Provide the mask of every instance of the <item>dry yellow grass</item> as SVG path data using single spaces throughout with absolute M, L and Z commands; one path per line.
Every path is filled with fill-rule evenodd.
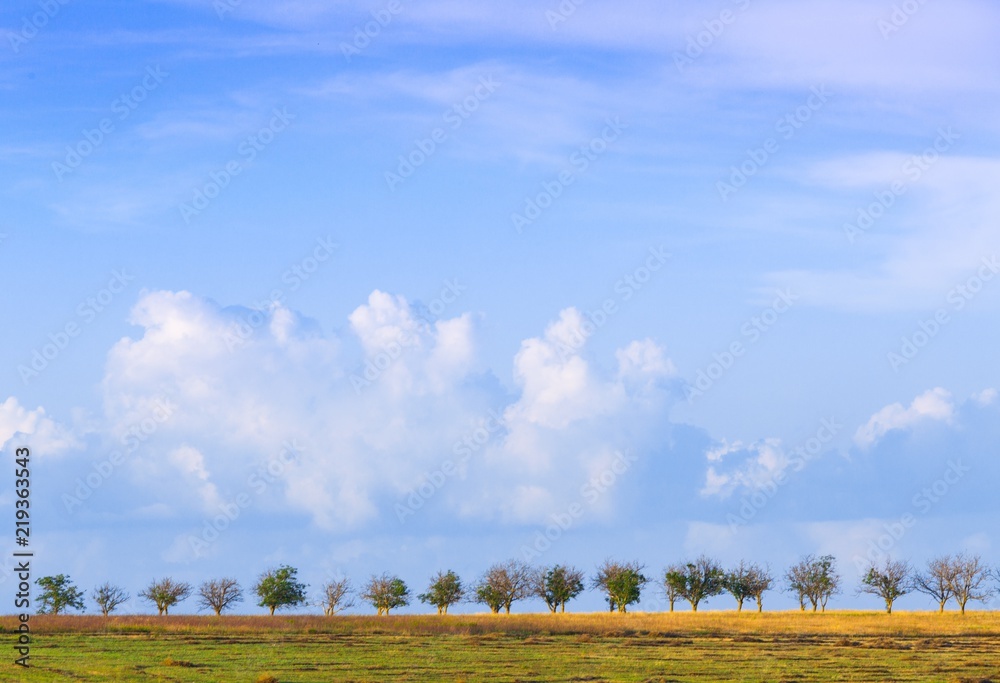
M 492 633 L 523 635 L 634 635 L 657 634 L 790 636 L 795 635 L 874 636 L 952 636 L 965 635 L 1000 636 L 1000 612 L 970 612 L 964 615 L 954 612 L 898 612 L 891 615 L 869 611 L 833 611 L 818 613 L 791 611 L 758 613 L 754 612 L 704 611 L 696 613 L 679 611 L 672 613 L 590 613 L 493 615 L 489 614 L 440 616 L 436 615 L 349 616 L 328 617 L 308 615 L 250 616 L 112 616 L 108 618 L 86 615 L 34 616 L 31 623 L 34 633 L 178 634 L 193 633 L 230 634 L 280 633 L 382 635 L 480 635 Z M 0 616 L 0 632 L 16 631 L 16 618 Z

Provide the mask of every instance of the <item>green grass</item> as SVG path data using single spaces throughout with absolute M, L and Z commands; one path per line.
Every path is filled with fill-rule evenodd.
M 315 617 L 169 617 L 120 617 L 106 621 L 96 617 L 33 618 L 32 668 L 24 670 L 11 664 L 13 648 L 0 666 L 0 680 L 30 683 L 57 681 L 147 681 L 253 683 L 269 672 L 279 683 L 341 681 L 991 681 L 1000 681 L 1000 616 L 980 613 L 966 615 L 843 613 L 820 615 L 794 613 L 742 614 L 707 612 L 699 614 L 456 616 L 351 617 L 330 619 Z M 13 644 L 12 619 L 0 617 L 0 638 Z

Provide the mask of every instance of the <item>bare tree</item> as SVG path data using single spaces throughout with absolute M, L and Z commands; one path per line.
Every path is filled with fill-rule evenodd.
M 156 605 L 159 616 L 168 615 L 169 608 L 190 596 L 191 592 L 191 585 L 185 582 L 176 582 L 169 577 L 158 581 L 154 579 L 149 586 L 137 595 Z
M 640 563 L 636 562 L 623 563 L 610 560 L 606 560 L 599 568 L 592 582 L 593 587 L 602 590 L 605 594 L 611 611 L 626 612 L 629 605 L 636 603 L 640 600 L 642 587 L 650 580 L 641 572 L 644 568 Z
M 92 597 L 101 610 L 103 616 L 106 617 L 120 606 L 132 598 L 130 594 L 120 587 L 106 582 L 95 588 Z
M 389 614 L 391 609 L 407 606 L 409 602 L 410 592 L 404 581 L 396 576 L 384 573 L 380 576 L 372 576 L 360 597 L 376 608 L 379 616 Z
M 742 611 L 744 601 L 751 598 L 756 601 L 758 612 L 762 611 L 762 594 L 770 589 L 773 582 L 769 570 L 754 563 L 746 563 L 742 561 L 735 569 L 725 574 L 724 581 L 724 588 L 737 600 L 737 612 Z
M 696 612 L 701 601 L 720 594 L 726 590 L 726 573 L 718 562 L 703 555 L 694 561 L 685 563 L 682 569 L 668 572 L 665 578 L 666 582 L 673 587 L 676 593 L 691 604 L 692 611 Z M 741 608 L 743 599 L 738 599 Z
M 912 573 L 908 564 L 903 561 L 894 561 L 890 558 L 887 558 L 881 566 L 873 562 L 869 564 L 861 580 L 861 584 L 858 590 L 859 594 L 869 594 L 877 596 L 884 600 L 887 614 L 891 614 L 894 601 L 913 590 Z
M 221 578 L 223 579 L 212 580 L 202 583 L 198 591 L 198 603 L 202 609 L 212 609 L 215 613 L 219 617 L 223 611 L 231 607 L 236 603 L 243 601 L 243 592 L 237 580 L 232 578 Z
M 474 589 L 474 600 L 488 606 L 494 614 L 498 613 L 502 607 L 509 615 L 513 602 L 531 597 L 536 581 L 536 571 L 524 562 L 517 560 L 510 560 L 506 562 L 495 564 L 488 569 Z
M 342 578 L 340 579 L 332 579 L 322 586 L 322 596 L 320 604 L 326 616 L 333 616 L 353 606 L 354 602 L 349 596 L 353 593 L 353 588 L 348 578 Z
M 966 606 L 969 601 L 981 601 L 989 599 L 993 593 L 992 587 L 986 585 L 990 577 L 989 569 L 982 561 L 980 556 L 960 553 L 952 560 L 951 581 L 952 592 L 962 614 L 966 612 Z
M 951 556 L 947 555 L 928 560 L 927 571 L 915 574 L 913 587 L 915 591 L 926 594 L 934 599 L 938 604 L 940 613 L 944 612 L 947 602 L 954 597 L 954 566 Z

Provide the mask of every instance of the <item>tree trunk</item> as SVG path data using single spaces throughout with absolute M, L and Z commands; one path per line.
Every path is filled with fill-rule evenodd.
M 565 613 L 565 602 L 562 602 L 561 605 L 561 612 L 564 613 Z
M 692 601 L 691 604 L 692 608 L 692 612 L 697 612 L 698 610 L 698 601 Z
M 738 599 L 737 604 L 737 611 L 738 613 L 742 611 L 743 605 L 743 601 Z
M 892 614 L 892 601 L 888 600 L 886 602 L 886 608 L 887 614 Z
M 759 613 L 763 612 L 762 611 L 762 599 L 759 595 L 756 600 L 757 608 Z
M 276 605 L 272 605 L 269 607 L 270 611 L 270 615 L 274 615 L 276 607 Z

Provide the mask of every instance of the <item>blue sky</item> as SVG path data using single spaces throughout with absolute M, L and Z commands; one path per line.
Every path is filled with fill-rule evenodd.
M 89 587 L 110 578 L 135 591 L 166 573 L 189 582 L 233 574 L 247 585 L 266 567 L 289 562 L 315 588 L 331 576 L 395 571 L 418 589 L 438 569 L 452 568 L 471 581 L 492 562 L 529 555 L 536 564 L 572 563 L 590 570 L 606 557 L 642 560 L 655 575 L 668 563 L 706 551 L 726 562 L 766 560 L 778 573 L 805 553 L 835 553 L 849 587 L 838 606 L 878 606 L 852 594 L 860 563 L 873 545 L 919 564 L 935 554 L 969 550 L 995 562 L 993 491 L 1000 406 L 995 340 L 1000 332 L 998 59 L 997 8 L 986 2 L 781 1 L 683 2 L 342 2 L 246 0 L 72 3 L 8 2 L 1 13 L 0 268 L 5 333 L 0 338 L 0 444 L 32 446 L 35 563 Z M 12 488 L 3 486 L 0 505 L 13 514 Z M 578 607 L 601 608 L 591 594 Z M 930 605 L 911 595 L 907 609 Z

